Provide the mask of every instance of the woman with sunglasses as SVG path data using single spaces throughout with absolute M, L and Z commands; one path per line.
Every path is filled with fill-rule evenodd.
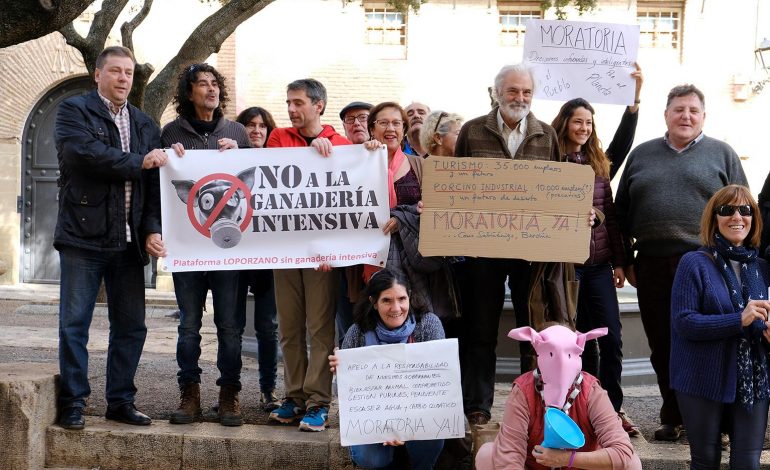
M 720 431 L 728 433 L 730 440 L 730 468 L 759 469 L 770 401 L 770 386 L 767 356 L 767 342 L 770 338 L 767 321 L 770 304 L 767 299 L 770 280 L 768 264 L 757 255 L 762 225 L 758 207 L 747 187 L 736 185 L 729 185 L 715 193 L 708 202 L 701 218 L 700 237 L 703 247 L 682 257 L 674 279 L 671 303 L 671 387 L 675 392 L 690 444 L 691 469 L 719 469 L 721 457 Z
M 454 113 L 449 113 L 442 111 L 433 111 L 426 119 L 421 128 L 419 137 L 422 148 L 426 150 L 429 155 L 453 157 L 458 135 L 464 121 L 462 117 Z
M 635 105 L 627 107 L 611 143 L 604 152 L 596 132 L 593 107 L 584 99 L 578 98 L 565 103 L 552 123 L 557 135 L 560 146 L 570 162 L 591 166 L 596 174 L 593 195 L 593 206 L 605 215 L 604 222 L 592 228 L 589 257 L 582 265 L 575 265 L 576 276 L 580 283 L 579 287 L 576 326 L 579 331 L 588 331 L 595 328 L 608 327 L 608 334 L 597 340 L 587 342 L 583 356 L 583 370 L 599 378 L 621 420 L 623 427 L 630 436 L 639 435 L 639 430 L 626 416 L 622 410 L 623 394 L 621 386 L 622 358 L 621 326 L 616 288 L 624 287 L 625 279 L 624 271 L 626 247 L 618 223 L 610 183 L 615 171 L 624 161 L 632 146 L 638 118 L 639 98 L 643 79 L 641 70 L 637 64 L 636 69 L 631 75 L 636 79 Z

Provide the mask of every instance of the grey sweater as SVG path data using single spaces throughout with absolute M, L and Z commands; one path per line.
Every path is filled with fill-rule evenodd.
M 173 144 L 179 142 L 188 150 L 199 149 L 217 149 L 218 145 L 217 141 L 222 138 L 227 138 L 235 140 L 238 144 L 238 148 L 250 148 L 250 142 L 244 126 L 239 123 L 231 121 L 223 117 L 220 117 L 213 132 L 202 136 L 197 133 L 185 118 L 179 116 L 173 121 L 164 126 L 162 130 L 161 137 L 162 143 L 164 147 L 168 147 Z
M 444 339 L 445 335 L 441 322 L 435 314 L 429 312 L 424 314 L 420 320 L 416 325 L 412 336 L 415 342 L 421 342 Z M 357 324 L 353 324 L 348 330 L 343 341 L 342 349 L 348 349 L 361 347 L 365 346 L 364 332 L 362 332 Z
M 629 156 L 618 187 L 615 203 L 622 230 L 626 236 L 635 239 L 634 247 L 644 256 L 673 256 L 697 249 L 701 244 L 699 240 L 700 219 L 707 202 L 716 191 L 729 184 L 748 185 L 740 160 L 734 150 L 724 142 L 705 136 L 702 140 L 683 152 L 678 154 L 666 144 L 662 138 L 653 139 L 636 147 Z

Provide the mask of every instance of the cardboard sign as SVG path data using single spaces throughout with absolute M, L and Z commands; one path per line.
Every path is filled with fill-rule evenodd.
M 275 269 L 316 267 L 323 262 L 336 266 L 367 264 L 384 266 L 389 248 L 390 237 L 382 234 L 382 226 L 389 218 L 387 179 L 387 155 L 384 148 L 369 152 L 361 145 L 335 146 L 331 156 L 325 159 L 313 148 L 248 149 L 220 151 L 214 150 L 188 150 L 182 159 L 168 149 L 169 163 L 160 169 L 161 202 L 163 237 L 168 253 L 164 268 L 171 272 L 249 269 Z
M 391 440 L 425 440 L 463 437 L 465 433 L 457 339 L 448 339 L 418 343 L 374 346 L 336 351 L 340 362 L 337 371 L 341 446 L 380 443 Z
M 528 20 L 526 28 L 523 57 L 524 61 L 532 65 L 535 78 L 535 97 L 565 102 L 574 98 L 583 98 L 592 103 L 633 105 L 636 83 L 629 73 L 635 70 L 634 62 L 637 58 L 639 43 L 639 26 L 618 24 L 553 20 Z
M 570 163 L 484 158 L 459 158 L 430 156 L 424 163 L 422 192 L 424 207 L 421 217 L 419 251 L 423 256 L 467 256 L 523 259 L 533 261 L 559 261 L 581 263 L 589 257 L 590 229 L 587 222 L 592 205 L 595 175 L 590 166 Z

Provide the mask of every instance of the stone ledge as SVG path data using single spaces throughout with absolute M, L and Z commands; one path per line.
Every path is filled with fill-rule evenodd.
M 213 423 L 196 423 L 188 425 L 172 425 L 165 421 L 155 421 L 149 427 L 135 427 L 88 416 L 85 430 L 69 431 L 57 426 L 48 426 L 46 465 L 50 467 L 98 467 L 102 470 L 152 469 L 163 468 L 208 469 L 242 469 L 267 468 L 272 470 L 293 469 L 353 469 L 346 451 L 339 446 L 339 430 L 332 429 L 319 433 L 300 433 L 296 427 L 253 425 L 229 428 Z
M 0 443 L 0 460 L 3 464 L 3 468 L 42 468 L 45 454 L 45 428 L 56 420 L 56 400 L 58 367 L 56 365 L 39 363 L 0 363 Z

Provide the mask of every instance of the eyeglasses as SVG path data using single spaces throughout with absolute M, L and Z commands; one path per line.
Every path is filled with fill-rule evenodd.
M 434 129 L 433 134 L 435 134 L 438 132 L 438 128 L 443 118 L 448 117 L 448 113 L 444 112 L 441 112 L 438 118 Z
M 737 210 L 740 215 L 745 217 L 749 217 L 753 216 L 753 208 L 749 205 L 733 205 L 725 204 L 717 207 L 715 211 L 717 215 L 725 217 L 732 217 Z
M 400 120 L 395 120 L 391 121 L 385 120 L 378 120 L 374 122 L 378 126 L 383 129 L 387 129 L 388 127 L 392 125 L 395 129 L 403 128 L 404 121 Z
M 356 121 L 360 122 L 360 123 L 364 124 L 367 122 L 369 115 L 368 113 L 364 113 L 354 116 L 347 116 L 342 120 L 346 124 L 352 124 Z

